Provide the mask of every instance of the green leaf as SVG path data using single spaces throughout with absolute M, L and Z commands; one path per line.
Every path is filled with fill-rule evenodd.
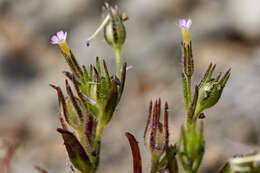
M 78 140 L 73 133 L 69 132 L 69 131 L 58 128 L 57 131 L 62 135 L 66 149 L 68 153 L 70 160 L 75 168 L 76 168 L 83 173 L 90 173 L 92 172 L 92 168 L 91 163 L 84 149 Z
M 105 104 L 104 114 L 105 112 L 105 117 L 102 118 L 104 118 L 103 121 L 104 122 L 107 124 L 110 120 L 117 105 L 117 101 L 118 95 L 117 85 L 116 82 L 112 81 L 112 84 L 110 89 L 109 94 L 106 105 Z
M 104 71 L 105 75 L 106 82 L 109 86 L 110 88 L 111 82 L 110 75 L 109 74 L 105 60 L 103 60 Z
M 85 65 L 84 67 L 83 65 L 83 75 L 85 84 L 87 84 L 89 81 L 89 76 L 88 72 Z
M 101 76 L 101 69 L 100 62 L 98 57 L 96 57 L 96 67 L 98 75 Z
M 122 71 L 123 69 L 121 76 L 120 87 L 119 92 L 118 103 L 120 100 L 124 89 L 126 77 L 126 73 L 127 63 L 124 63 L 123 66 Z

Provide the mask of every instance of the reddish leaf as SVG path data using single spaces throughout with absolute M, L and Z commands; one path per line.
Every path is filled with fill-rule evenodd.
M 133 160 L 133 165 L 134 173 L 142 173 L 142 164 L 140 152 L 138 145 L 138 144 L 135 138 L 132 134 L 128 133 L 125 133 L 125 134 L 129 141 L 131 147 Z
M 149 110 L 148 118 L 145 130 L 144 135 L 144 139 L 146 137 L 147 133 L 147 131 L 149 127 L 151 121 L 152 109 L 153 104 L 152 101 L 150 101 Z
M 35 169 L 40 173 L 48 173 L 46 170 L 37 166 L 35 166 Z
M 3 173 L 8 173 L 9 165 L 10 165 L 10 161 L 16 148 L 16 145 L 11 145 L 7 150 L 5 155 L 0 164 L 0 172 Z

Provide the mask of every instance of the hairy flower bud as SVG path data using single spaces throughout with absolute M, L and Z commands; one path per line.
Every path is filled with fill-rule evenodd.
M 167 102 L 165 103 L 164 116 L 164 123 L 160 123 L 161 105 L 161 101 L 160 99 L 155 101 L 154 108 L 151 101 L 150 103 L 148 120 L 144 134 L 144 139 L 146 148 L 151 152 L 152 157 L 159 158 L 163 154 L 165 150 L 168 146 L 169 137 L 168 122 L 168 106 Z
M 128 18 L 125 13 L 121 14 L 120 13 L 118 8 L 116 5 L 114 8 L 108 5 L 110 4 L 106 3 L 105 4 L 104 8 L 105 6 L 106 13 L 105 17 L 102 23 L 98 28 L 94 34 L 87 39 L 86 45 L 89 46 L 91 41 L 100 33 L 103 28 L 104 30 L 104 36 L 107 43 L 115 49 L 120 49 L 123 44 L 124 44 L 126 37 L 126 32 L 124 24 L 124 21 L 128 19 Z
M 106 7 L 108 12 L 109 20 L 105 27 L 104 28 L 104 35 L 107 42 L 107 43 L 115 48 L 121 47 L 125 41 L 126 35 L 125 27 L 123 23 L 123 21 L 119 12 L 119 10 L 117 7 L 117 6 L 114 8 L 110 7 L 106 2 L 105 7 Z
M 217 103 L 221 96 L 224 88 L 230 76 L 230 71 L 231 69 L 228 70 L 222 78 L 221 77 L 221 72 L 216 78 L 212 78 L 212 75 L 216 66 L 217 65 L 214 65 L 210 64 L 202 80 L 199 85 L 198 98 L 196 107 L 195 112 L 195 117 L 199 116 L 200 113 L 204 110 L 209 108 L 213 106 Z

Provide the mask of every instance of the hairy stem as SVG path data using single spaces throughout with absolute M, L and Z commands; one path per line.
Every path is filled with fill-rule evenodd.
M 101 143 L 101 137 L 103 132 L 104 126 L 102 123 L 98 123 L 97 128 L 95 140 L 93 148 L 93 152 L 91 153 L 92 157 L 92 161 L 94 169 L 95 171 L 98 167 L 99 163 L 100 156 L 99 158 Z

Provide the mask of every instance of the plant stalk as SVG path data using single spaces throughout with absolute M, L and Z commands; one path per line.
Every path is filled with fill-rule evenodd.
M 158 171 L 159 159 L 158 161 L 157 157 L 153 157 L 152 160 L 152 164 L 150 173 L 156 173 Z
M 121 77 L 121 66 L 122 62 L 121 51 L 121 47 L 117 47 L 113 50 L 115 51 L 116 61 L 116 75 L 119 80 Z

